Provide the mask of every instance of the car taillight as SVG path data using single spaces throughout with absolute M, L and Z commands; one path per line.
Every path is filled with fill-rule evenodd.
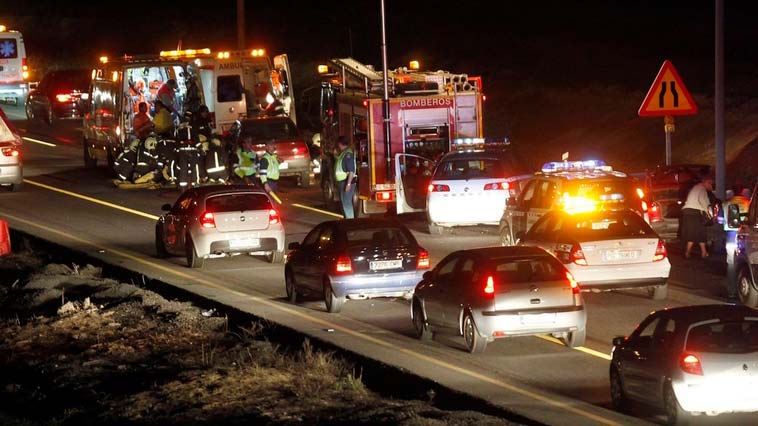
M 71 96 L 68 94 L 57 94 L 56 96 L 56 100 L 61 103 L 71 102 Z
M 703 375 L 702 365 L 698 357 L 693 354 L 688 354 L 686 353 L 681 356 L 680 362 L 680 366 L 683 371 L 690 374 L 699 375 Z
M 390 202 L 394 200 L 394 191 L 380 191 L 376 193 L 376 197 L 377 201 L 386 202 Z
M 429 192 L 449 192 L 451 188 L 447 185 L 439 184 L 430 184 L 428 187 Z
M 580 288 L 577 281 L 576 280 L 571 272 L 567 271 L 566 272 L 566 278 L 568 279 L 569 283 L 571 289 L 573 294 L 579 294 L 580 292 Z
M 200 223 L 202 227 L 207 228 L 214 228 L 216 227 L 215 220 L 214 216 L 212 212 L 205 212 L 201 215 L 200 219 Z
M 488 276 L 483 291 L 485 295 L 493 296 L 495 292 L 494 277 L 492 276 Z
M 506 182 L 499 182 L 497 183 L 489 183 L 484 186 L 484 190 L 508 190 L 510 185 Z
M 20 156 L 20 152 L 17 148 L 11 147 L 5 147 L 3 148 L 2 149 L 2 154 L 7 157 L 18 157 Z
M 427 250 L 423 248 L 419 250 L 417 265 L 417 269 L 429 269 L 430 267 L 430 258 L 429 253 Z
M 352 262 L 350 256 L 339 256 L 336 262 L 335 272 L 339 274 L 343 274 L 352 273 Z
M 641 201 L 641 209 L 643 213 L 648 212 L 648 203 L 646 201 L 642 200 Z
M 278 211 L 274 209 L 270 209 L 269 212 L 269 224 L 276 224 L 280 223 L 280 218 L 279 213 Z
M 664 243 L 663 240 L 659 239 L 658 242 L 653 260 L 655 262 L 663 260 L 667 257 L 667 251 Z
M 649 218 L 651 223 L 663 221 L 661 210 L 660 206 L 655 202 L 653 202 L 650 207 L 648 212 Z
M 583 253 L 583 252 L 578 244 L 574 244 L 571 249 L 569 256 L 570 261 L 577 265 L 584 266 L 588 265 L 587 261 Z

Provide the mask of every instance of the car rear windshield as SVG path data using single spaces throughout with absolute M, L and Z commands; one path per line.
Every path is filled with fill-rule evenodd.
M 225 76 L 217 76 L 217 98 L 218 102 L 234 102 L 241 101 L 244 93 L 244 90 L 241 79 L 239 75 L 229 75 Z
M 364 245 L 378 247 L 385 247 L 413 245 L 412 237 L 404 230 L 398 227 L 369 227 L 363 228 L 349 229 L 345 230 L 345 238 L 349 246 Z
M 52 80 L 52 87 L 54 92 L 69 92 L 75 90 L 83 92 L 88 91 L 91 80 L 91 74 L 87 71 L 75 71 L 59 71 L 54 74 Z
M 209 197 L 206 201 L 206 210 L 213 212 L 238 212 L 256 210 L 267 210 L 271 209 L 271 204 L 269 198 L 263 194 L 249 194 L 242 193 L 238 194 L 226 194 Z
M 252 136 L 254 141 L 265 141 L 273 139 L 293 139 L 299 136 L 296 126 L 290 120 L 256 120 L 245 122 L 243 126 L 242 134 Z
M 636 213 L 630 211 L 625 212 L 584 215 L 576 217 L 568 216 L 563 219 L 560 225 L 560 232 L 566 236 L 579 241 L 592 241 L 625 238 L 653 238 L 657 236 L 651 227 Z
M 541 257 L 519 258 L 506 258 L 493 260 L 496 281 L 503 283 L 520 283 L 567 280 L 565 269 L 558 260 L 547 256 L 539 256 Z
M 745 353 L 758 351 L 758 320 L 744 320 L 742 321 L 731 321 L 705 324 L 694 327 L 688 332 L 686 348 L 688 351 L 718 353 Z
M 485 158 L 479 159 L 471 158 L 465 159 L 451 159 L 442 161 L 435 171 L 433 180 L 451 180 L 493 178 L 504 178 L 506 177 L 499 162 L 495 159 Z

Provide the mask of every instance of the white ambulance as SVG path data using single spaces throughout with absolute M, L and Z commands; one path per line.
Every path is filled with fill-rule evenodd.
M 25 48 L 23 38 L 20 32 L 12 30 L 7 30 L 4 25 L 0 25 L 0 101 L 12 103 L 18 105 L 23 104 L 28 93 L 28 83 L 29 73 Z

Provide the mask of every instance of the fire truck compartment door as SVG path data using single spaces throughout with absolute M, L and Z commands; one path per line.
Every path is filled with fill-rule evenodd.
M 281 101 L 284 107 L 286 115 L 290 117 L 293 122 L 297 125 L 294 91 L 287 54 L 281 54 L 273 57 L 274 68 L 277 70 L 283 86 L 283 95 Z
M 427 189 L 432 177 L 433 169 L 435 164 L 433 160 L 418 155 L 399 153 L 395 155 L 396 210 L 398 214 L 415 212 L 426 211 L 427 207 Z

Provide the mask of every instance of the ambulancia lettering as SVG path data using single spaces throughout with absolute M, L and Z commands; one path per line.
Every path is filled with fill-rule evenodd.
M 228 69 L 235 69 L 242 68 L 242 64 L 241 63 L 229 62 L 219 63 L 219 70 Z

